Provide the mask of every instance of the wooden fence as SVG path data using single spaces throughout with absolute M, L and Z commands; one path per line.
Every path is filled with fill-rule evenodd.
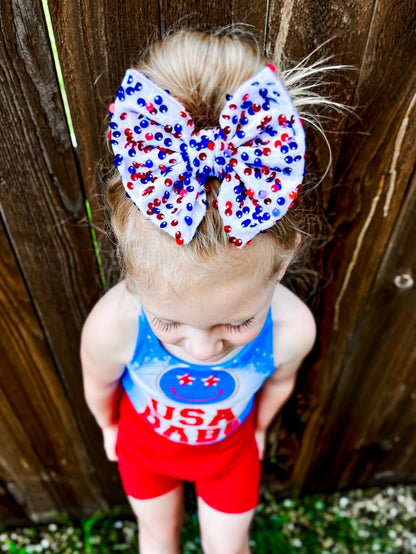
M 173 27 L 208 28 L 240 21 L 252 24 L 263 38 L 267 52 L 282 52 L 296 61 L 327 40 L 320 54 L 335 54 L 335 62 L 353 66 L 357 69 L 344 72 L 330 90 L 335 99 L 356 107 L 360 118 L 340 116 L 327 124 L 334 157 L 331 172 L 319 190 L 329 229 L 328 241 L 314 252 L 314 265 L 320 276 L 319 286 L 308 296 L 320 328 L 317 346 L 301 370 L 296 391 L 271 430 L 264 487 L 278 495 L 410 481 L 416 479 L 416 347 L 416 289 L 411 280 L 415 276 L 416 194 L 415 165 L 416 4 L 411 0 L 369 0 L 318 2 L 311 0 L 203 1 L 169 0 L 71 0 L 48 2 L 78 147 L 71 146 L 41 0 L 0 0 L 0 110 L 1 132 L 0 169 L 1 234 L 0 291 L 0 523 L 50 520 L 61 512 L 77 517 L 124 501 L 114 464 L 106 462 L 98 429 L 83 400 L 78 350 L 80 329 L 87 314 L 102 292 L 84 201 L 88 198 L 102 251 L 104 268 L 111 283 L 111 248 L 102 232 L 103 222 L 96 168 L 103 156 L 104 121 L 107 108 L 127 66 L 150 39 Z M 311 153 L 318 163 L 324 159 L 323 148 L 317 143 Z

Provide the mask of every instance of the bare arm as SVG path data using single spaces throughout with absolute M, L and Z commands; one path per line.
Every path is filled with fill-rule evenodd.
M 81 345 L 81 360 L 83 372 L 84 395 L 88 406 L 97 421 L 98 425 L 103 429 L 111 425 L 117 421 L 117 404 L 120 380 L 122 374 L 124 369 L 124 364 L 110 363 L 100 359 L 100 355 L 95 354 L 91 351 L 94 344 L 90 344 L 87 337 L 83 338 Z
M 137 334 L 137 318 L 134 311 L 124 306 L 132 306 L 125 302 L 125 289 L 119 284 L 108 292 L 97 304 L 85 322 L 82 334 L 80 354 L 81 358 L 85 399 L 89 408 L 103 432 L 104 444 L 108 459 L 116 461 L 115 444 L 117 433 L 117 411 L 120 392 L 120 380 L 126 364 L 131 358 Z
M 258 407 L 256 423 L 256 438 L 261 458 L 264 452 L 266 431 L 271 422 L 291 395 L 295 386 L 297 373 L 304 359 L 312 348 L 316 337 L 316 326 L 312 314 L 306 306 L 290 292 L 286 290 L 278 296 L 277 308 L 291 315 L 286 319 L 283 317 L 276 322 L 275 337 L 275 354 L 276 371 L 264 384 L 258 394 Z

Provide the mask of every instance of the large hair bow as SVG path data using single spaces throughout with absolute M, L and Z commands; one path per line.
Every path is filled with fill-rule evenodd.
M 207 179 L 214 176 L 222 181 L 215 204 L 219 211 L 230 240 L 241 248 L 258 233 L 269 228 L 284 215 L 295 198 L 304 173 L 305 137 L 301 121 L 287 91 L 274 72 L 272 66 L 268 66 L 250 79 L 242 83 L 232 95 L 228 95 L 216 129 L 198 129 L 184 107 L 167 91 L 162 89 L 138 70 L 130 69 L 126 72 L 114 104 L 110 106 L 111 117 L 109 138 L 115 155 L 114 164 L 120 173 L 126 192 L 144 215 L 176 239 L 177 244 L 189 243 L 207 210 Z

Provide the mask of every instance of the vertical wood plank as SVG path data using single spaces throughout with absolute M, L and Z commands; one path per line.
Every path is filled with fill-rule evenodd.
M 78 153 L 84 186 L 90 203 L 94 223 L 97 234 L 105 274 L 109 285 L 114 284 L 118 277 L 118 270 L 112 247 L 106 236 L 106 227 L 103 208 L 101 179 L 106 167 L 111 167 L 111 160 L 105 145 L 105 138 L 107 134 L 108 105 L 113 101 L 125 71 L 146 47 L 149 41 L 159 36 L 159 18 L 158 3 L 153 0 L 135 0 L 127 2 L 114 2 L 110 0 L 71 0 L 63 2 L 48 2 L 66 90 L 78 147 Z
M 316 362 L 308 372 L 301 373 L 296 396 L 288 406 L 283 418 L 292 416 L 291 423 L 282 426 L 279 443 L 287 455 L 280 461 L 287 466 L 281 478 L 284 487 L 335 488 L 342 483 L 351 486 L 362 484 L 356 472 L 350 472 L 348 479 L 328 473 L 329 460 L 338 460 L 339 464 L 345 463 L 345 451 L 350 452 L 354 434 L 366 431 L 364 420 L 372 416 L 370 406 L 375 406 L 370 400 L 360 422 L 355 421 L 342 432 L 351 434 L 349 447 L 340 450 L 338 457 L 340 427 L 346 416 L 343 410 L 349 409 L 345 396 L 353 400 L 353 383 L 360 383 L 367 378 L 370 389 L 379 368 L 379 361 L 372 351 L 372 343 L 359 340 L 362 319 L 369 309 L 368 298 L 374 282 L 382 254 L 386 250 L 393 225 L 404 216 L 399 212 L 415 162 L 414 129 L 415 122 L 414 95 L 416 80 L 415 67 L 408 64 L 404 52 L 415 51 L 415 6 L 410 2 L 391 3 L 379 1 L 370 16 L 368 33 L 361 34 L 366 42 L 356 47 L 363 53 L 353 104 L 362 106 L 359 112 L 360 120 L 351 118 L 340 146 L 334 186 L 325 193 L 326 214 L 334 236 L 322 254 L 317 252 L 316 261 L 323 269 L 326 280 L 317 314 L 320 326 L 320 338 L 312 360 Z M 348 362 L 358 343 L 361 359 L 371 360 L 373 374 L 360 364 L 353 366 Z M 374 468 L 366 474 L 365 481 L 369 482 L 376 472 Z M 400 418 L 399 410 L 390 417 Z M 311 462 L 314 469 L 307 477 Z M 394 195 L 390 198 L 389 191 L 394 189 Z M 383 303 L 381 294 L 377 301 Z
M 98 293 L 99 280 L 84 209 L 82 192 L 60 98 L 40 1 L 11 1 L 2 3 L 2 12 L 0 38 L 0 78 L 2 82 L 2 93 L 0 97 L 0 112 L 3 146 L 0 152 L 0 200 L 3 221 L 42 328 L 46 333 L 48 344 L 83 437 L 98 435 L 96 427 L 83 399 L 78 349 L 81 326 Z M 91 477 L 90 490 L 94 490 L 93 497 L 97 496 L 97 489 L 100 485 L 94 476 L 88 474 L 88 468 L 98 466 L 106 468 L 104 452 L 93 447 L 80 467 L 86 479 Z M 107 470 L 106 484 L 100 489 L 104 498 L 114 488 L 115 472 L 113 468 Z M 81 442 L 70 446 L 85 450 Z M 56 380 L 56 395 L 61 396 Z
M 59 379 L 53 360 L 6 236 L 3 229 L 0 235 L 0 250 L 2 254 L 0 268 L 0 455 L 0 480 L 25 514 L 34 521 L 42 521 L 66 512 L 75 515 L 87 513 L 104 506 L 95 470 L 81 436 L 63 384 Z
M 308 474 L 308 489 L 318 489 L 327 483 L 339 487 L 371 485 L 413 481 L 416 464 L 416 348 L 414 338 L 416 334 L 416 286 L 400 289 L 394 281 L 401 274 L 416 276 L 416 252 L 414 246 L 414 238 L 416 231 L 416 175 L 414 175 L 375 280 L 369 293 L 364 312 L 360 314 L 350 348 L 337 384 L 338 391 L 328 411 L 328 418 Z M 416 109 L 409 130 L 410 136 L 416 135 Z
M 232 2 L 223 3 L 221 6 L 214 0 L 200 1 L 196 2 L 187 0 L 180 0 L 173 3 L 168 0 L 162 0 L 160 6 L 160 24 L 162 33 L 172 30 L 179 30 L 183 28 L 199 30 L 207 30 L 213 28 L 231 24 L 233 19 L 232 16 Z
M 404 199 L 415 163 L 416 149 L 413 138 L 415 134 L 415 103 L 416 67 L 408 65 L 405 53 L 416 50 L 416 8 L 413 2 L 395 2 L 379 1 L 374 11 L 356 92 L 357 103 L 365 99 L 365 107 L 360 113 L 361 123 L 351 120 L 344 139 L 338 164 L 336 187 L 328 205 L 330 221 L 338 238 L 326 251 L 327 266 L 333 270 L 334 279 L 326 289 L 326 301 L 321 314 L 323 339 L 326 343 L 325 354 L 326 358 L 320 369 L 327 374 L 322 386 L 325 403 L 319 418 L 327 421 L 337 417 L 337 410 L 331 406 L 333 400 L 337 405 L 347 393 L 347 388 L 340 387 L 339 379 L 353 382 L 357 375 L 368 374 L 364 367 L 351 368 L 349 361 L 360 335 L 360 322 L 368 310 L 368 297 L 373 287 L 381 257 L 387 247 L 393 225 L 404 216 L 398 211 Z M 370 343 L 360 349 L 360 356 L 375 363 Z M 325 452 L 327 447 L 325 430 L 318 442 Z M 323 454 L 320 448 L 315 448 L 313 467 L 318 464 L 317 458 Z M 336 386 L 338 391 L 335 397 L 329 391 Z M 394 195 L 390 198 L 389 191 L 394 188 Z M 337 486 L 332 482 L 327 480 L 328 486 Z M 383 302 L 382 294 L 377 301 Z M 337 448 L 333 444 L 332 453 Z M 370 409 L 367 417 L 371 417 Z

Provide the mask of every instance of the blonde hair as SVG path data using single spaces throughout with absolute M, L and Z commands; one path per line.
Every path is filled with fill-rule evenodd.
M 206 214 L 191 242 L 180 247 L 170 236 L 144 217 L 126 194 L 117 171 L 107 182 L 106 196 L 111 209 L 111 222 L 120 250 L 124 271 L 131 285 L 136 282 L 145 287 L 155 286 L 155 282 L 168 282 L 177 293 L 190 281 L 204 283 L 214 278 L 224 278 L 228 274 L 240 271 L 243 261 L 248 270 L 259 273 L 266 281 L 279 273 L 299 249 L 299 239 L 310 235 L 311 218 L 307 195 L 300 194 L 293 208 L 267 231 L 256 236 L 251 244 L 240 250 L 230 243 L 217 209 L 212 207 L 212 200 L 216 198 L 221 183 L 215 178 L 210 179 L 209 203 Z M 238 86 L 273 61 L 265 57 L 253 35 L 230 28 L 215 32 L 179 31 L 151 45 L 134 66 L 181 102 L 199 128 L 217 127 L 226 94 L 233 93 Z M 320 63 L 307 67 L 300 65 L 287 71 L 277 68 L 277 72 L 285 84 L 301 116 L 315 126 L 319 125 L 313 116 L 306 115 L 305 108 L 314 104 L 323 105 L 329 101 L 314 92 L 315 78 L 322 71 Z

